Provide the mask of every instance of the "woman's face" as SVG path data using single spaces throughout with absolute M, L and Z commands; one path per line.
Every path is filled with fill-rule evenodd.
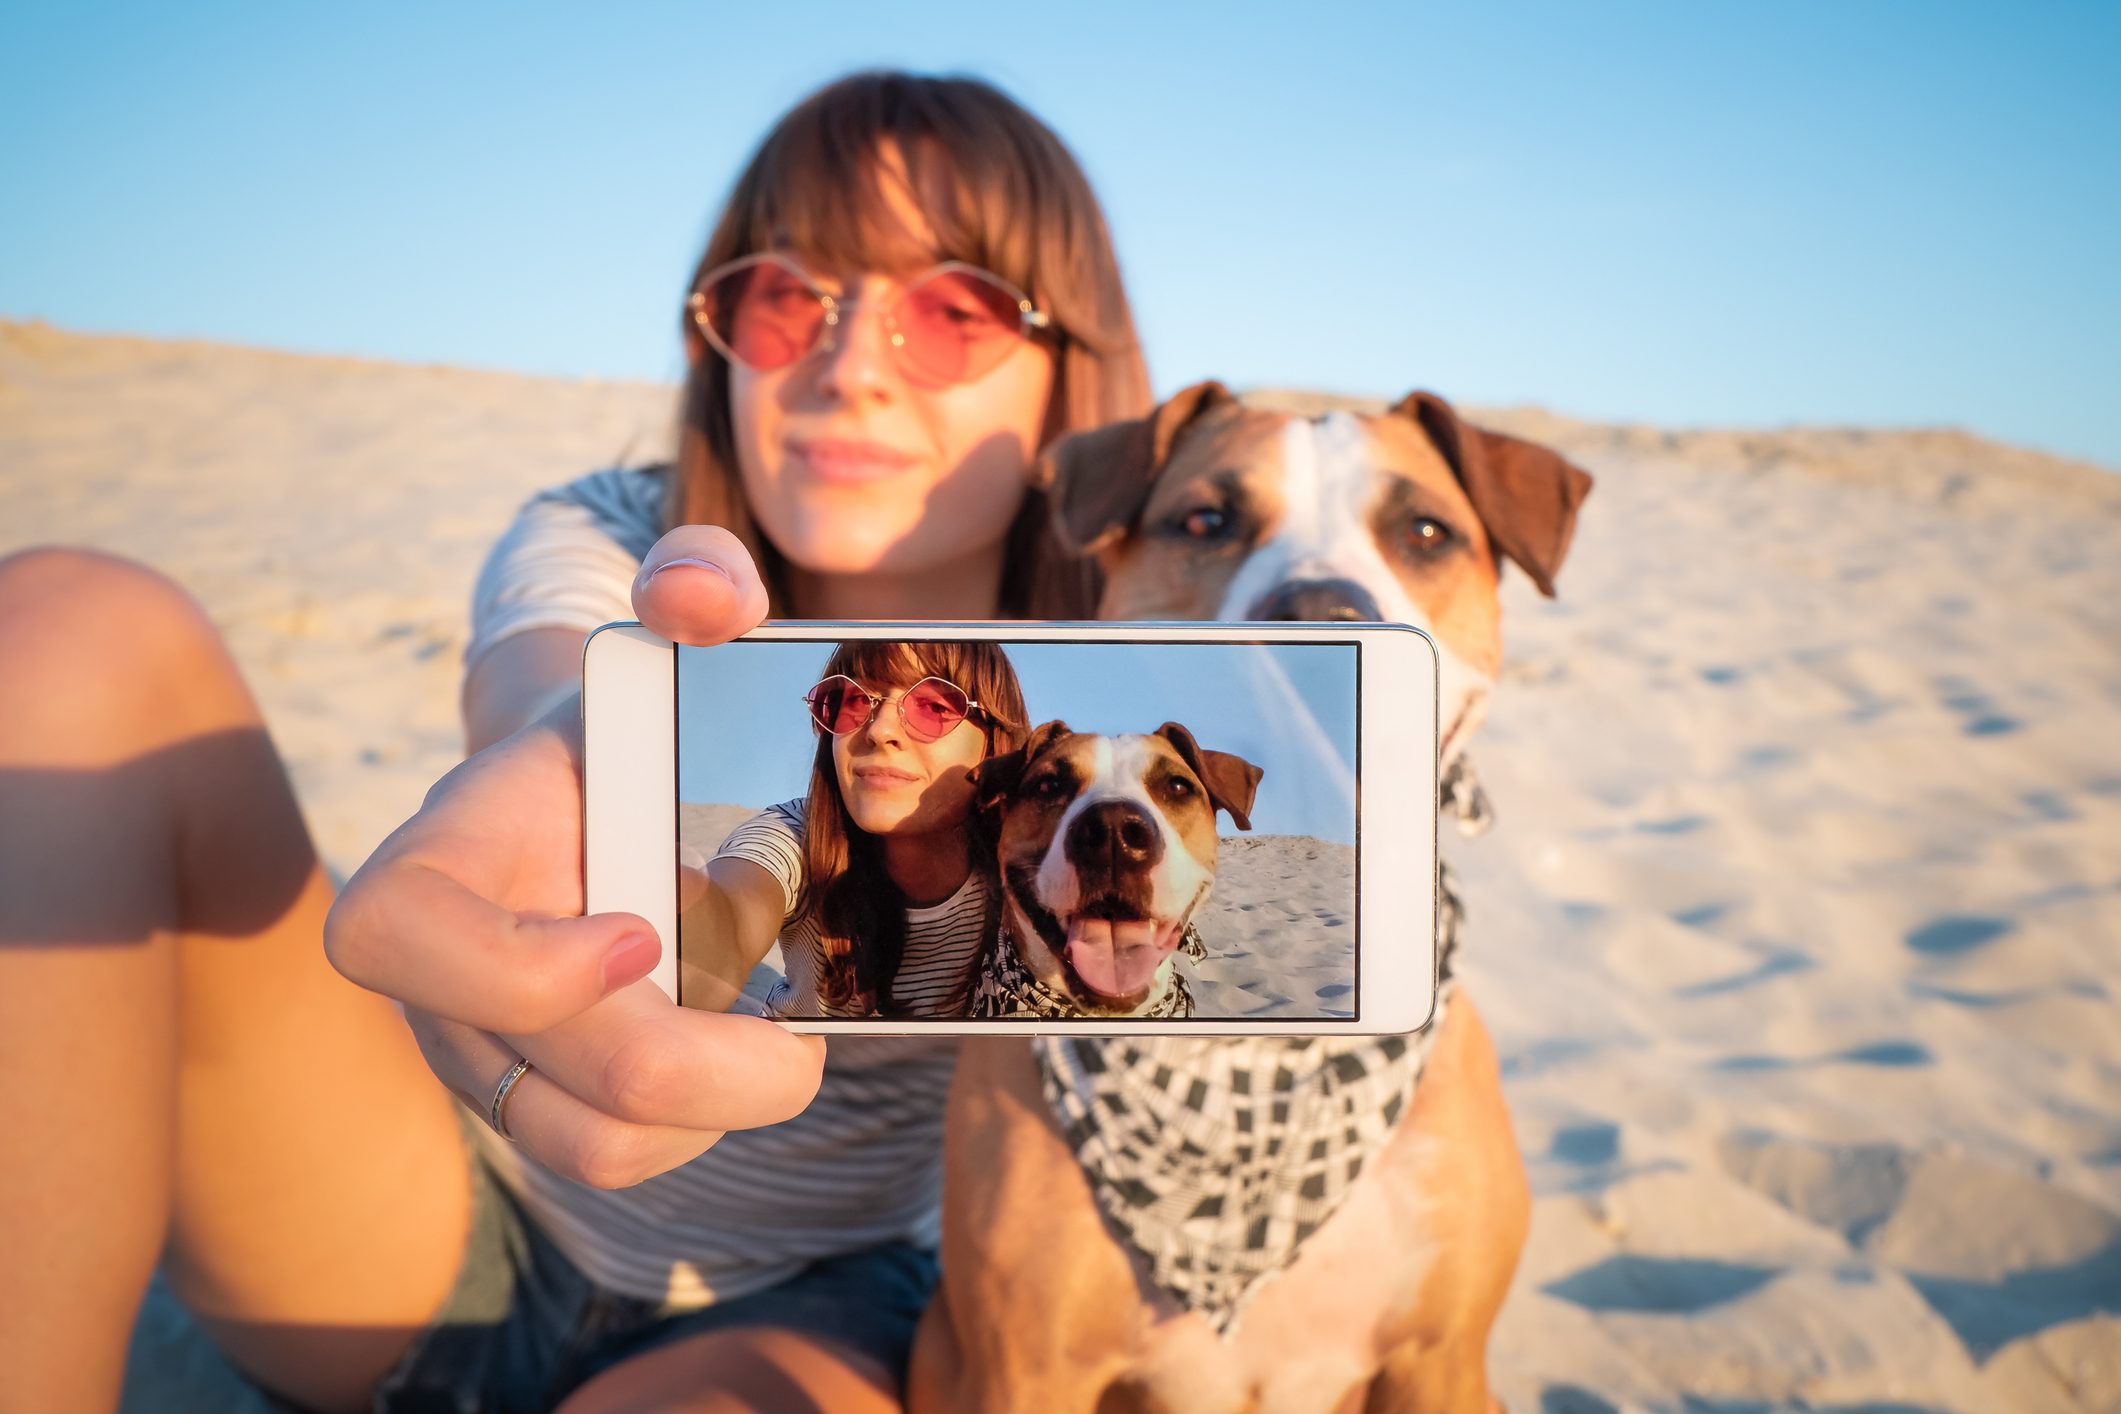
M 832 738 L 833 764 L 842 800 L 853 823 L 871 834 L 928 834 L 960 829 L 970 817 L 973 791 L 970 773 L 986 756 L 986 735 L 977 721 L 967 717 L 933 742 L 922 742 L 907 731 L 900 703 L 907 688 L 864 685 L 886 697 L 860 729 Z
M 977 379 L 936 387 L 909 380 L 893 353 L 884 315 L 905 280 L 921 272 L 833 271 L 807 267 L 820 286 L 855 307 L 841 315 L 833 348 L 820 347 L 785 368 L 762 372 L 732 364 L 729 384 L 735 447 L 745 494 L 763 534 L 794 564 L 815 574 L 913 575 L 942 569 L 1001 545 L 1019 508 L 1041 438 L 1055 375 L 1051 350 L 1025 339 L 998 365 Z M 906 227 L 933 246 L 932 231 L 900 181 L 885 181 L 884 194 Z M 887 152 L 885 168 L 904 168 Z

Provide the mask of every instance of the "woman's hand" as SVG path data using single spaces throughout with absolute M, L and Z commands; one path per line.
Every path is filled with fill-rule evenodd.
M 726 1130 L 774 1123 L 801 1111 L 816 1091 L 823 1058 L 822 1040 L 794 1035 L 761 1018 L 678 1008 L 646 976 L 666 945 L 642 918 L 625 913 L 583 918 L 579 699 L 570 699 L 521 731 L 471 757 L 431 789 L 421 811 L 391 836 L 349 882 L 327 920 L 324 942 L 333 964 L 354 982 L 400 1000 L 431 1066 L 448 1087 L 483 1117 L 500 1079 L 520 1055 L 533 1063 L 507 1100 L 506 1122 L 512 1138 L 555 1172 L 598 1187 L 628 1186 L 694 1158 Z M 637 614 L 652 630 L 680 642 L 711 645 L 745 632 L 764 618 L 767 597 L 755 567 L 736 538 L 714 527 L 684 527 L 665 536 L 646 559 L 632 591 Z

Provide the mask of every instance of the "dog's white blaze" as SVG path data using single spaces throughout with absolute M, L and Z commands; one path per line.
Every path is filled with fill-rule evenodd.
M 1346 579 L 1369 591 L 1387 620 L 1428 628 L 1426 619 L 1390 569 L 1370 532 L 1366 513 L 1378 484 L 1363 423 L 1347 413 L 1334 412 L 1314 421 L 1291 417 L 1283 429 L 1283 515 L 1273 535 L 1255 549 L 1235 577 L 1217 614 L 1222 620 L 1243 621 L 1252 605 L 1280 585 L 1297 580 Z
M 1216 614 L 1219 621 L 1244 622 L 1252 606 L 1282 584 L 1301 580 L 1338 579 L 1354 582 L 1370 593 L 1385 620 L 1422 628 L 1437 644 L 1439 655 L 1439 736 L 1442 758 L 1448 761 L 1478 722 L 1491 681 L 1446 645 L 1388 564 L 1371 531 L 1367 512 L 1379 486 L 1368 430 L 1360 417 L 1334 411 L 1314 420 L 1291 416 L 1283 428 L 1281 485 L 1285 511 L 1273 535 L 1256 547 L 1235 576 Z
M 1171 919 L 1182 913 L 1214 875 L 1191 852 L 1168 817 L 1147 791 L 1146 776 L 1155 754 L 1146 737 L 1133 735 L 1118 737 L 1097 737 L 1092 746 L 1090 776 L 1061 818 L 1035 878 L 1035 893 L 1041 905 L 1055 914 L 1070 915 L 1080 906 L 1076 873 L 1065 857 L 1068 832 L 1084 810 L 1104 801 L 1122 800 L 1141 806 L 1163 835 L 1163 861 L 1153 875 L 1150 907 L 1159 919 Z

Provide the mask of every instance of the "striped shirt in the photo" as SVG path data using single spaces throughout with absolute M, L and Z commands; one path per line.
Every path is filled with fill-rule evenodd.
M 779 940 L 786 974 L 766 996 L 767 1010 L 782 1018 L 845 1014 L 822 1006 L 818 988 L 819 922 L 814 913 L 795 916 L 803 885 L 803 834 L 807 801 L 795 800 L 768 808 L 733 830 L 718 849 L 716 858 L 740 858 L 764 868 L 782 887 L 784 923 Z M 906 909 L 907 935 L 892 989 L 893 1002 L 916 1015 L 958 1014 L 951 1006 L 980 947 L 987 924 L 989 888 L 976 870 L 949 898 L 934 906 Z

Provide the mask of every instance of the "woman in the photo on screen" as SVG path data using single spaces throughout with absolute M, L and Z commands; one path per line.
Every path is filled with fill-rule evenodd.
M 854 642 L 837 645 L 805 699 L 816 744 L 807 794 L 764 810 L 732 831 L 690 889 L 681 926 L 680 983 L 686 1004 L 723 1009 L 775 940 L 781 945 L 784 975 L 765 1000 L 769 1013 L 787 1018 L 962 1015 L 982 949 L 995 924 L 995 849 L 990 826 L 974 808 L 972 772 L 984 759 L 1021 746 L 1028 722 L 1019 683 L 1000 644 L 989 642 Z

